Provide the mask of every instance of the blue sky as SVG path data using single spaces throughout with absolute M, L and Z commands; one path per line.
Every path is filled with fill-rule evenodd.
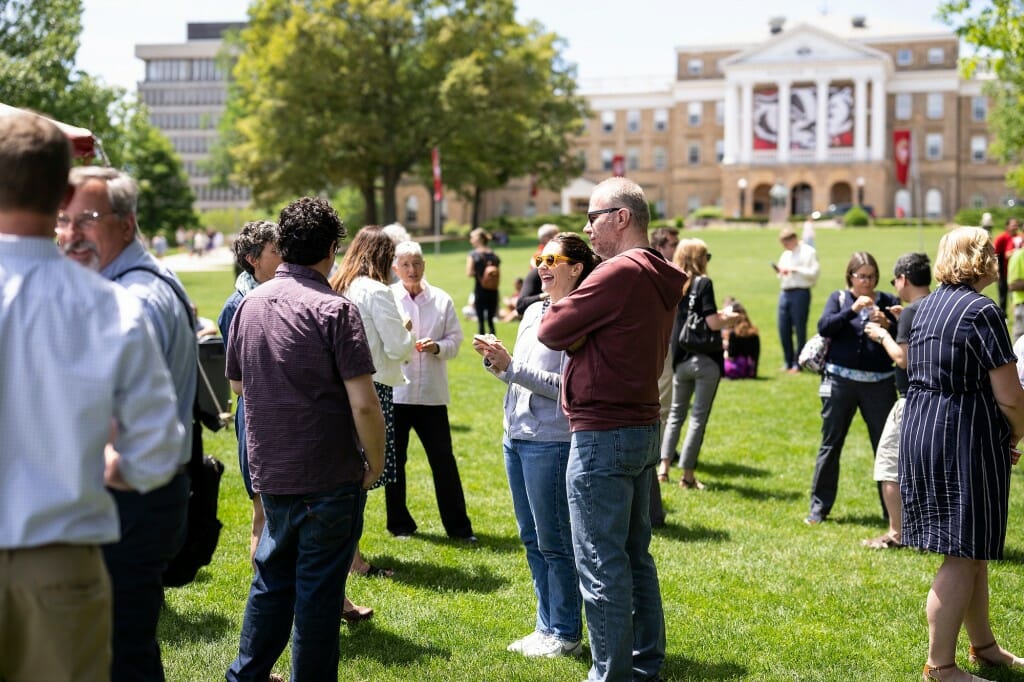
M 780 0 L 765 2 L 758 0 L 633 0 L 624 3 L 620 0 L 519 0 L 517 4 L 519 20 L 534 18 L 569 41 L 565 56 L 577 65 L 580 78 L 667 75 L 674 71 L 674 48 L 678 45 L 715 41 L 730 42 L 736 35 L 767 34 L 767 21 L 772 16 L 786 16 L 791 22 L 826 11 L 841 18 L 863 13 L 869 21 L 878 20 L 948 30 L 934 18 L 937 2 L 921 0 Z M 84 0 L 83 31 L 78 59 L 79 67 L 107 81 L 133 90 L 142 76 L 142 62 L 134 58 L 134 44 L 184 42 L 188 21 L 244 21 L 249 0 Z

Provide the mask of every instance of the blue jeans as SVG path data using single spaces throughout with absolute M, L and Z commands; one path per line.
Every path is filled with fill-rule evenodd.
M 339 633 L 346 578 L 362 528 L 366 494 L 359 483 L 353 482 L 328 491 L 298 495 L 261 495 L 266 516 L 266 523 L 255 554 L 255 571 L 244 616 L 238 656 L 227 671 L 226 679 L 232 681 L 266 682 L 274 664 L 287 644 L 290 630 L 292 635 L 292 680 L 337 680 L 339 659 Z
M 579 431 L 573 433 L 567 470 L 567 488 L 574 548 L 588 627 L 593 661 L 588 680 L 657 680 L 665 657 L 665 627 L 656 565 L 649 551 L 651 536 L 649 505 L 651 483 L 658 458 L 659 423 L 644 426 L 623 427 L 607 431 Z
M 798 359 L 799 353 L 806 341 L 807 335 L 807 325 L 811 299 L 811 289 L 792 289 L 781 291 L 778 304 L 777 317 L 777 326 L 783 351 L 785 368 L 799 368 Z M 795 332 L 796 344 L 794 348 L 793 338 Z
M 536 441 L 510 439 L 506 436 L 503 441 L 504 458 L 520 537 L 524 545 L 537 599 L 536 630 L 568 641 L 579 641 L 582 635 L 581 609 L 582 605 L 574 557 L 565 480 L 570 447 L 568 442 Z

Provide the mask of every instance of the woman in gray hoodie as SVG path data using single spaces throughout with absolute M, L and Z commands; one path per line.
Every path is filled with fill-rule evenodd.
M 551 350 L 537 340 L 537 328 L 549 306 L 575 289 L 600 261 L 583 239 L 573 232 L 557 234 L 535 259 L 545 298 L 531 305 L 523 315 L 512 355 L 493 335 L 474 337 L 473 348 L 483 356 L 486 369 L 509 385 L 504 400 L 504 456 L 520 537 L 524 544 L 537 598 L 536 630 L 509 645 L 507 650 L 531 657 L 553 657 L 581 653 L 581 601 L 573 554 L 565 481 L 570 439 L 569 423 L 558 402 L 565 352 Z

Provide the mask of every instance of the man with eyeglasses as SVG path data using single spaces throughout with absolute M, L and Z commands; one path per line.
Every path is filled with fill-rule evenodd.
M 177 418 L 186 430 L 178 449 L 178 473 L 166 484 L 145 494 L 132 491 L 111 491 L 117 503 L 122 532 L 120 541 L 103 547 L 104 558 L 112 579 L 114 599 L 112 680 L 164 680 L 156 631 L 163 598 L 162 574 L 184 541 L 189 482 L 185 469 L 192 451 L 193 407 L 197 382 L 197 344 L 186 292 L 177 277 L 145 249 L 139 237 L 136 215 L 138 188 L 131 176 L 112 168 L 84 166 L 71 169 L 69 181 L 75 191 L 58 216 L 56 231 L 58 244 L 65 254 L 124 288 L 141 302 L 143 311 L 154 330 L 175 389 Z
M 779 239 L 784 249 L 775 268 L 781 287 L 777 311 L 777 327 L 784 355 L 784 370 L 791 374 L 798 374 L 800 370 L 798 359 L 807 337 L 807 325 L 811 300 L 811 290 L 820 275 L 820 267 L 813 246 L 799 240 L 793 228 L 787 225 L 780 230 Z M 794 333 L 796 342 L 794 346 Z
M 60 203 L 72 193 L 67 181 L 71 159 L 68 139 L 53 125 L 39 116 L 19 115 L 0 117 L 0 359 L 0 430 L 3 440 L 0 474 L 0 680 L 110 680 L 111 586 L 99 546 L 119 538 L 117 507 L 104 486 L 147 491 L 164 485 L 175 473 L 184 432 L 175 414 L 173 385 L 139 301 L 122 289 L 62 258 L 53 241 L 53 226 Z M 106 447 L 116 423 L 115 449 Z
M 659 383 L 674 317 L 686 276 L 648 244 L 649 211 L 642 188 L 625 178 L 611 178 L 599 184 L 591 195 L 586 232 L 596 253 L 605 259 L 578 289 L 551 306 L 541 323 L 538 339 L 552 349 L 570 352 L 563 382 L 562 403 L 572 430 L 567 486 L 575 556 L 589 631 L 592 659 L 588 680 L 658 680 L 665 656 L 665 629 L 657 571 L 649 547 L 651 537 L 650 492 L 659 456 Z

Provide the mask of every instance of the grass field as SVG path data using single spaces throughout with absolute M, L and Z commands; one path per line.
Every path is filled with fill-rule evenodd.
M 743 302 L 763 334 L 761 368 L 758 380 L 721 383 L 697 472 L 707 491 L 681 491 L 675 484 L 663 486 L 668 526 L 655 532 L 652 549 L 658 563 L 667 626 L 668 656 L 663 673 L 666 680 L 919 680 L 928 640 L 923 603 L 940 558 L 908 550 L 870 551 L 859 542 L 884 530 L 870 467 L 872 458 L 864 424 L 856 419 L 845 448 L 839 498 L 828 522 L 812 529 L 803 524 L 820 427 L 816 376 L 780 374 L 781 354 L 774 327 L 778 285 L 769 265 L 781 252 L 774 231 L 755 228 L 698 232 L 715 256 L 710 269 L 718 299 L 731 294 Z M 579 680 L 585 678 L 589 660 L 528 660 L 505 651 L 506 643 L 532 630 L 534 600 L 526 563 L 517 535 L 500 453 L 502 384 L 484 372 L 468 342 L 450 368 L 452 432 L 470 513 L 480 544 L 476 550 L 448 541 L 440 524 L 426 460 L 414 438 L 409 467 L 410 507 L 421 529 L 410 541 L 395 541 L 384 530 L 383 493 L 370 492 L 362 549 L 374 563 L 396 569 L 394 579 L 351 578 L 348 591 L 353 600 L 376 608 L 374 620 L 341 630 L 341 680 Z M 250 506 L 239 478 L 233 432 L 206 433 L 207 448 L 228 466 L 221 490 L 222 539 L 213 563 L 189 587 L 169 590 L 160 632 L 168 680 L 219 680 L 235 655 L 250 578 L 248 539 Z M 816 239 L 823 271 L 812 301 L 812 328 L 830 291 L 842 286 L 845 263 L 854 250 L 869 250 L 879 261 L 886 290 L 896 256 L 915 249 L 934 254 L 941 231 L 931 229 L 821 229 Z M 995 631 L 1009 648 L 1024 653 L 1021 600 L 1024 589 L 1024 492 L 1019 472 L 1014 472 L 1006 561 L 993 565 L 991 607 Z M 439 257 L 427 246 L 427 279 L 449 292 L 461 308 L 471 287 L 463 271 L 467 245 L 450 243 Z M 233 283 L 231 273 L 182 273 L 182 278 L 204 315 L 215 318 Z M 531 251 L 533 243 L 522 242 L 500 250 L 505 291 Z M 1024 679 L 1007 671 L 985 670 L 984 676 L 997 680 Z M 517 327 L 499 323 L 498 335 L 511 344 Z M 288 675 L 287 651 L 275 670 Z M 959 662 L 966 667 L 966 638 L 962 637 Z M 475 332 L 475 323 L 466 323 L 467 339 Z

